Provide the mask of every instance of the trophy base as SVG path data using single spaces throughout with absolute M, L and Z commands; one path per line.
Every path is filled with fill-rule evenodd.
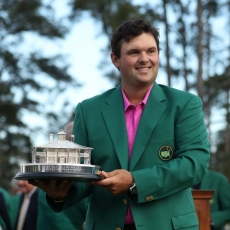
M 62 180 L 66 179 L 69 180 L 73 180 L 77 182 L 84 182 L 88 180 L 100 180 L 103 178 L 99 175 L 93 174 L 83 174 L 65 173 L 46 173 L 42 172 L 42 173 L 37 172 L 35 173 L 20 173 L 16 174 L 15 179 L 20 180 L 32 180 L 37 179 L 48 180 L 55 179 Z
M 41 179 L 47 181 L 51 179 L 65 180 L 63 179 L 73 180 L 79 182 L 84 182 L 88 180 L 99 180 L 103 179 L 102 176 L 98 175 L 98 171 L 101 170 L 99 166 L 92 165 L 76 164 L 62 164 L 58 163 L 54 164 L 46 163 L 36 163 L 32 164 L 26 164 L 20 165 L 20 173 L 16 174 L 15 179 L 20 180 L 26 180 Z

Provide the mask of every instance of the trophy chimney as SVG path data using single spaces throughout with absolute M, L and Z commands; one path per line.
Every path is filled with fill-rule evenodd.
M 50 134 L 49 138 L 49 142 L 53 142 L 53 134 Z

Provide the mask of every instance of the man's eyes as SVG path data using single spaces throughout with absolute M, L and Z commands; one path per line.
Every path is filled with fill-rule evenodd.
M 131 55 L 135 55 L 140 53 L 141 52 L 137 50 L 133 50 L 128 53 Z M 146 52 L 150 54 L 156 53 L 156 50 L 155 49 L 151 49 Z
M 152 49 L 147 52 L 151 53 L 155 53 L 157 51 L 154 49 Z
M 131 51 L 128 53 L 132 54 L 136 54 L 140 53 L 136 50 L 132 50 L 134 51 Z

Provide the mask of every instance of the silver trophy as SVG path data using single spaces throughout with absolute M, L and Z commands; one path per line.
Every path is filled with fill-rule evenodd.
M 16 174 L 15 179 L 22 180 L 38 179 L 49 180 L 53 178 L 56 179 L 69 179 L 77 181 L 95 180 L 99 180 L 103 178 L 97 173 L 100 171 L 100 166 L 90 164 L 91 160 L 91 152 L 92 148 L 84 146 L 79 145 L 73 142 L 74 138 L 74 135 L 71 135 L 71 141 L 66 140 L 66 133 L 61 130 L 57 135 L 57 139 L 55 141 L 53 138 L 53 134 L 50 134 L 50 139 L 48 144 L 36 146 L 32 149 L 32 162 L 34 163 L 29 163 L 20 165 L 20 172 Z

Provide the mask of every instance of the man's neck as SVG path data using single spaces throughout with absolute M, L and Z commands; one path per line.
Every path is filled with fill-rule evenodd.
M 152 85 L 147 85 L 149 86 L 137 88 L 129 87 L 122 86 L 126 96 L 130 103 L 136 106 L 143 100 L 146 94 L 146 93 L 148 90 Z

